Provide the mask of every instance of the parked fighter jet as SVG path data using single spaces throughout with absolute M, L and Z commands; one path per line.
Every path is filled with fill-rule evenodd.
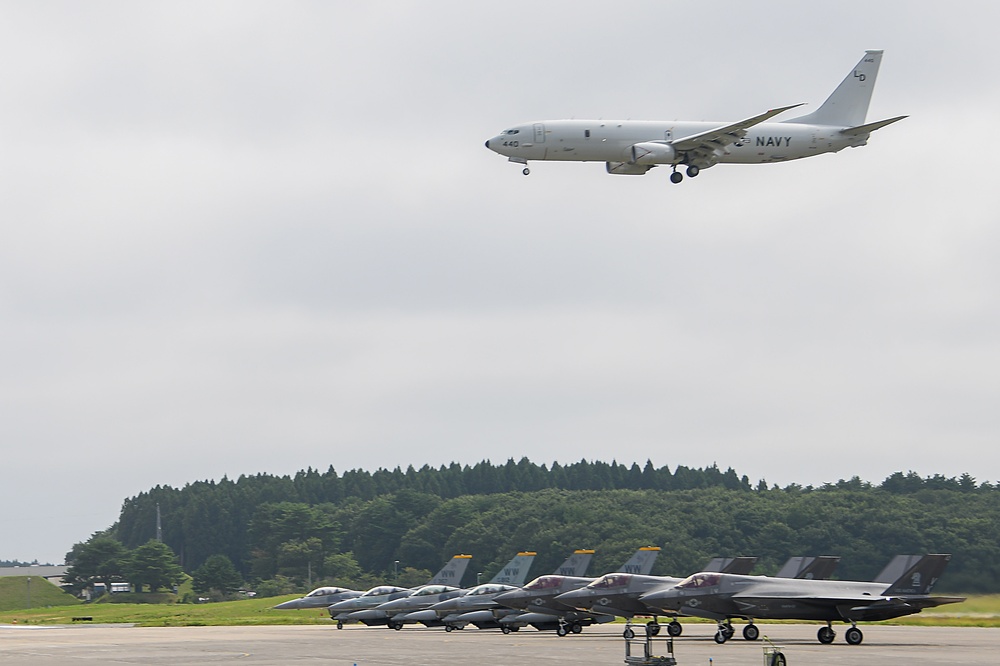
M 743 630 L 745 639 L 754 640 L 759 633 L 753 622 L 759 619 L 821 620 L 827 623 L 817 631 L 820 643 L 831 643 L 836 635 L 831 625 L 833 621 L 849 622 L 851 626 L 845 633 L 845 640 L 854 646 L 862 642 L 863 635 L 856 623 L 860 621 L 878 621 L 920 612 L 924 608 L 963 601 L 963 597 L 930 597 L 931 590 L 950 560 L 951 555 L 937 554 L 922 557 L 891 584 L 872 582 L 785 579 L 762 576 L 745 576 L 704 572 L 692 575 L 672 588 L 647 594 L 639 599 L 649 607 L 717 620 L 719 626 L 714 639 L 720 644 L 725 642 L 734 634 L 731 618 L 745 618 L 749 623 Z
M 303 597 L 285 602 L 272 607 L 276 609 L 307 609 L 328 607 L 333 604 L 345 600 L 360 597 L 364 592 L 338 587 L 319 587 Z
M 901 116 L 870 123 L 865 120 L 883 51 L 868 51 L 824 103 L 814 112 L 782 122 L 768 122 L 772 117 L 800 105 L 784 106 L 735 122 L 600 120 L 545 120 L 514 126 L 486 141 L 487 148 L 523 166 L 523 174 L 529 175 L 528 160 L 605 162 L 609 174 L 640 175 L 659 165 L 671 167 L 671 182 L 680 183 L 684 177 L 676 168 L 684 164 L 688 177 L 695 177 L 702 170 L 720 163 L 754 164 L 792 160 L 866 145 L 871 132 L 907 117 Z
M 338 630 L 342 628 L 344 623 L 358 621 L 370 626 L 383 625 L 388 624 L 388 615 L 384 612 L 376 611 L 375 607 L 389 601 L 409 596 L 414 593 L 413 589 L 401 588 L 394 586 L 379 586 L 366 592 L 359 597 L 334 604 L 328 608 L 332 619 L 337 621 Z M 443 585 L 460 583 L 472 556 L 461 554 L 455 556 L 429 581 L 427 585 Z
M 612 621 L 614 616 L 606 614 L 596 614 L 579 611 L 555 600 L 558 595 L 591 583 L 595 579 L 579 577 L 546 575 L 537 578 L 521 589 L 499 595 L 494 599 L 499 605 L 531 612 L 505 617 L 500 620 L 501 625 L 510 628 L 532 625 L 541 630 L 554 629 L 561 637 L 571 633 L 580 633 L 585 625 Z M 648 575 L 660 551 L 660 547 L 642 547 L 622 567 L 622 571 L 642 575 Z
M 647 633 L 656 636 L 660 630 L 658 619 L 661 612 L 640 602 L 638 598 L 652 591 L 667 589 L 681 582 L 683 578 L 622 573 L 609 573 L 583 587 L 563 593 L 555 597 L 555 601 L 584 612 L 602 615 L 607 614 L 631 619 L 636 616 L 651 616 L 652 620 L 647 625 Z M 756 561 L 756 557 L 727 558 L 717 557 L 710 560 L 703 570 L 742 574 L 750 573 Z M 682 632 L 682 625 L 675 619 L 666 625 L 670 636 L 679 636 Z M 628 639 L 635 637 L 630 622 L 622 634 Z
M 500 628 L 507 634 L 520 627 L 499 624 L 501 619 L 522 612 L 513 609 L 500 607 L 495 601 L 496 597 L 515 588 L 490 583 L 478 586 L 463 596 L 442 601 L 432 606 L 430 610 L 435 611 L 447 630 L 460 629 L 471 623 L 479 629 Z M 580 577 L 584 575 L 594 553 L 594 550 L 577 550 L 562 564 L 558 567 L 553 575 Z
M 398 630 L 402 628 L 404 624 L 420 622 L 428 626 L 443 626 L 442 616 L 430 607 L 443 602 L 463 597 L 473 591 L 471 590 L 439 585 L 428 585 L 418 589 L 410 596 L 386 602 L 375 609 L 389 613 L 388 627 Z M 491 579 L 487 584 L 478 586 L 474 589 L 496 594 L 516 589 L 523 584 L 536 552 L 520 552 Z

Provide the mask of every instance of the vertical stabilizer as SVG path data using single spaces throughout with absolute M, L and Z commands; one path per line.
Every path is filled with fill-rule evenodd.
M 864 124 L 883 53 L 881 50 L 866 51 L 863 58 L 819 108 L 810 114 L 783 122 L 846 127 L 856 127 Z
M 750 573 L 755 565 L 758 558 L 749 556 L 741 556 L 737 557 L 713 557 L 700 571 L 707 572 L 731 573 L 733 574 L 746 575 Z
M 922 557 L 916 564 L 911 567 L 882 594 L 886 596 L 928 595 L 945 569 L 951 558 L 951 554 L 930 554 Z
M 490 582 L 498 584 L 505 584 L 519 587 L 523 586 L 527 578 L 528 571 L 536 555 L 535 552 L 526 551 L 520 552 L 493 577 Z
M 901 554 L 895 556 L 873 580 L 873 582 L 882 583 L 888 585 L 893 583 L 901 577 L 905 572 L 922 559 L 921 555 L 909 555 Z
M 643 575 L 649 575 L 657 557 L 661 549 L 655 546 L 641 547 L 629 560 L 625 562 L 619 572 Z
M 434 585 L 447 585 L 457 587 L 461 587 L 460 583 L 472 557 L 471 555 L 460 554 L 453 557 L 427 584 Z
M 553 573 L 555 575 L 576 577 L 580 577 L 584 576 L 595 553 L 594 549 L 581 549 L 573 552 Z
M 841 557 L 835 556 L 824 556 L 810 557 L 791 557 L 776 575 L 775 577 L 812 580 L 825 580 L 831 577 Z

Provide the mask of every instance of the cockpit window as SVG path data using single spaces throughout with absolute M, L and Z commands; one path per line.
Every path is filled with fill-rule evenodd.
M 526 590 L 541 590 L 557 588 L 561 585 L 564 577 L 558 576 L 542 576 L 532 581 L 523 588 Z
M 502 584 L 484 584 L 472 589 L 466 596 L 471 596 L 493 594 L 514 590 L 518 588 L 513 586 Z
M 414 597 L 421 596 L 426 596 L 440 594 L 451 591 L 456 590 L 457 588 L 441 585 L 429 585 L 423 587 L 413 594 Z
M 367 591 L 361 596 L 367 597 L 380 596 L 394 593 L 405 589 L 393 586 L 378 586 Z
M 607 574 L 587 586 L 589 589 L 605 589 L 623 587 L 627 586 L 631 578 L 631 574 Z
M 322 587 L 314 590 L 307 595 L 307 597 L 314 597 L 331 595 L 339 593 L 343 591 L 342 588 L 328 587 Z
M 721 577 L 718 573 L 700 573 L 690 576 L 675 587 L 681 589 L 694 589 L 711 587 L 719 584 Z
M 514 135 L 518 134 L 520 130 L 518 129 L 509 129 L 502 132 L 501 131 L 501 135 Z

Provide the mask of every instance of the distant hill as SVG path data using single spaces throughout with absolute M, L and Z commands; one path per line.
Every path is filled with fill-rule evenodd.
M 533 574 L 550 570 L 574 548 L 596 548 L 592 572 L 610 571 L 638 546 L 655 545 L 665 548 L 653 573 L 686 575 L 715 555 L 754 555 L 760 557 L 757 572 L 772 574 L 783 560 L 792 555 L 840 555 L 839 578 L 870 579 L 894 554 L 944 552 L 955 555 L 941 582 L 941 591 L 1000 592 L 1000 488 L 965 475 L 958 478 L 895 473 L 877 485 L 855 478 L 817 487 L 770 487 L 762 480 L 755 483 L 731 469 L 639 466 L 587 461 L 549 467 L 523 459 L 496 466 L 488 461 L 473 465 L 344 472 L 307 470 L 291 476 L 258 475 L 189 484 L 180 489 L 162 485 L 125 501 L 118 523 L 108 531 L 131 549 L 154 537 L 158 504 L 162 515 L 163 538 L 190 573 L 214 553 L 226 554 L 248 580 L 268 580 L 280 575 L 299 581 L 336 578 L 340 582 L 386 578 L 397 566 L 435 571 L 453 553 L 470 552 L 476 559 L 468 571 L 488 577 L 517 550 L 538 551 Z

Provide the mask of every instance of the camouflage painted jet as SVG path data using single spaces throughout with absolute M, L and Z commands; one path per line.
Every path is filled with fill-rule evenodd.
M 757 619 L 825 620 L 826 624 L 818 630 L 818 640 L 824 644 L 833 642 L 836 634 L 831 625 L 835 621 L 849 622 L 851 626 L 845 633 L 845 640 L 854 646 L 863 642 L 863 635 L 856 623 L 860 621 L 879 621 L 916 613 L 925 608 L 964 601 L 957 597 L 931 597 L 930 592 L 952 557 L 946 554 L 924 555 L 892 583 L 878 582 L 785 579 L 765 576 L 745 576 L 706 572 L 694 574 L 672 588 L 647 594 L 639 599 L 648 606 L 671 612 L 713 619 L 719 623 L 715 638 L 717 643 L 723 644 L 734 634 L 731 618 L 742 618 L 749 621 L 742 633 L 747 640 L 754 640 L 759 633 L 753 622 Z
M 500 628 L 506 633 L 517 630 L 519 626 L 500 625 L 500 619 L 522 612 L 509 608 L 505 608 L 496 603 L 495 597 L 516 588 L 491 584 L 485 584 L 472 589 L 467 595 L 440 602 L 431 607 L 445 625 L 446 630 L 461 629 L 471 623 L 479 629 Z M 594 554 L 594 550 L 577 550 L 555 570 L 554 575 L 579 577 L 584 575 Z
M 386 602 L 374 610 L 389 612 L 389 627 L 398 630 L 405 624 L 420 622 L 430 627 L 443 625 L 442 618 L 432 607 L 440 603 L 461 598 L 473 591 L 454 587 L 437 585 L 429 585 L 418 589 L 411 596 Z M 517 589 L 523 584 L 535 556 L 535 552 L 528 551 L 517 553 L 514 558 L 499 571 L 487 584 L 478 586 L 473 590 L 486 590 L 486 594 L 491 592 L 496 594 Z
M 412 595 L 416 590 L 385 585 L 372 588 L 359 597 L 334 604 L 328 608 L 332 619 L 337 620 L 339 630 L 348 622 L 361 622 L 369 626 L 388 625 L 388 615 L 384 612 L 375 610 L 377 606 L 387 602 Z M 461 554 L 455 556 L 436 574 L 428 581 L 428 585 L 443 585 L 460 582 L 467 568 L 472 556 Z
M 363 592 L 339 587 L 319 587 L 303 597 L 284 602 L 273 607 L 275 609 L 307 609 L 328 607 L 334 603 L 362 596 Z
M 579 611 L 555 600 L 560 594 L 585 586 L 596 579 L 571 576 L 546 575 L 537 578 L 521 589 L 499 595 L 494 599 L 499 605 L 530 612 L 505 617 L 500 620 L 501 627 L 515 628 L 530 625 L 540 630 L 555 630 L 559 636 L 581 632 L 584 626 L 612 621 L 614 616 L 607 614 L 597 614 Z M 661 549 L 657 547 L 642 547 L 622 566 L 621 571 L 641 575 L 648 575 Z

